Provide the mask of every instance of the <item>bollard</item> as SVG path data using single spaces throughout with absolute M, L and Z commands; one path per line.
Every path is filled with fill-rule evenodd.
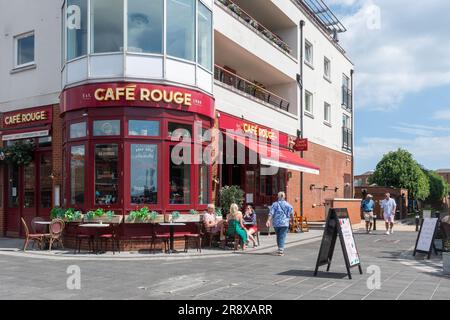
M 376 231 L 376 225 L 377 215 L 374 214 L 373 225 L 373 231 Z
M 418 232 L 419 230 L 420 219 L 420 215 L 417 214 L 415 217 L 416 230 L 414 231 Z

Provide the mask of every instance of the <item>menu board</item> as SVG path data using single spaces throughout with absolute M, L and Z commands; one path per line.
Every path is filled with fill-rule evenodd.
M 350 219 L 339 219 L 339 222 L 346 250 L 349 261 L 350 266 L 354 266 L 359 264 L 360 262 L 359 256 L 353 235 Z
M 422 226 L 419 233 L 416 246 L 415 251 L 430 252 L 432 247 L 433 242 L 435 235 L 437 225 L 438 221 L 438 218 L 425 218 L 423 221 Z

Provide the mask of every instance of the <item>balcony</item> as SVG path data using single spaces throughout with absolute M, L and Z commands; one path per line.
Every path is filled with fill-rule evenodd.
M 274 93 L 267 90 L 260 85 L 261 84 L 254 83 L 235 74 L 215 64 L 214 76 L 216 80 L 226 85 L 242 92 L 262 102 L 269 104 L 274 107 L 289 112 L 290 102 Z
M 270 42 L 287 54 L 292 55 L 293 52 L 290 46 L 277 35 L 264 26 L 234 2 L 230 0 L 216 0 L 216 2 L 220 3 L 222 7 L 232 13 L 238 20 L 252 29 L 259 35 L 266 40 Z
M 343 151 L 350 152 L 352 152 L 353 147 L 352 130 L 346 127 L 344 127 L 342 128 L 343 134 L 343 143 L 342 147 Z
M 342 107 L 346 110 L 350 112 L 352 112 L 352 92 L 348 87 L 344 86 L 342 86 Z

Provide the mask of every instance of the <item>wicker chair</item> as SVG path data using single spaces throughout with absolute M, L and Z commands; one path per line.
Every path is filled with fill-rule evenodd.
M 25 240 L 23 248 L 23 251 L 26 251 L 30 240 L 34 241 L 33 242 L 33 248 L 36 243 L 38 243 L 40 249 L 42 249 L 43 244 L 45 241 L 45 237 L 46 235 L 42 233 L 30 233 L 27 225 L 24 219 L 22 217 L 21 220 L 25 233 Z
M 58 243 L 61 247 L 63 250 L 64 248 L 62 238 L 63 230 L 64 232 L 65 225 L 64 221 L 60 219 L 54 219 L 51 223 L 49 227 L 50 235 L 46 237 L 49 239 L 49 251 L 51 251 L 54 243 Z

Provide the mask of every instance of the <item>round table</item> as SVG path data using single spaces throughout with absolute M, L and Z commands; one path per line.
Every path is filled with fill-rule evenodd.
M 97 223 L 87 223 L 85 224 L 81 224 L 77 227 L 96 229 L 97 232 L 100 229 L 105 228 L 109 228 L 110 226 L 110 224 Z M 96 232 L 95 235 L 91 235 L 91 236 L 93 239 L 94 246 L 93 247 L 93 252 L 98 254 L 99 252 L 98 248 L 98 244 L 97 246 L 95 245 L 99 243 L 98 242 L 98 233 Z
M 182 223 L 173 222 L 169 223 L 159 223 L 160 226 L 169 226 L 170 235 L 169 242 L 170 242 L 169 249 L 169 255 L 170 253 L 174 253 L 178 252 L 174 250 L 174 227 L 177 226 L 186 226 L 186 223 Z

